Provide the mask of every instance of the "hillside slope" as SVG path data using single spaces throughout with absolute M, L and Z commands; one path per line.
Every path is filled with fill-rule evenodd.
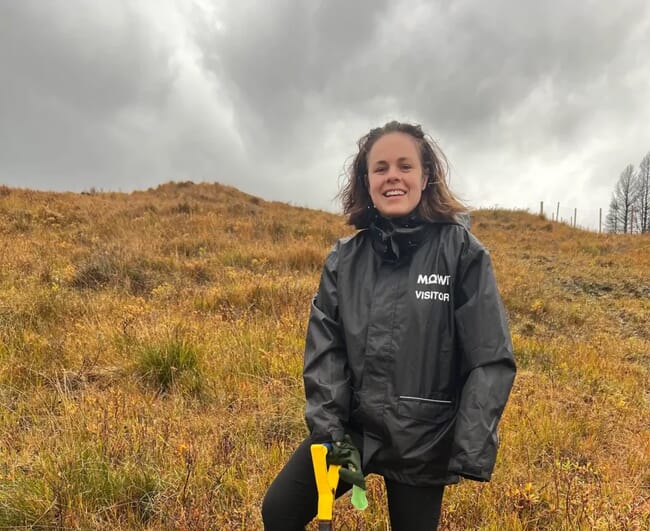
M 266 488 L 304 433 L 301 364 L 305 322 L 323 260 L 336 238 L 351 232 L 340 216 L 266 201 L 218 184 L 170 183 L 148 191 L 131 193 L 56 194 L 0 187 L 0 526 L 135 529 L 260 529 L 259 505 Z M 523 212 L 491 210 L 472 213 L 472 230 L 490 249 L 511 326 L 519 371 L 501 429 L 502 450 L 491 484 L 463 483 L 446 491 L 442 529 L 640 529 L 650 524 L 650 326 L 650 236 L 594 235 Z M 385 529 L 387 521 L 382 481 L 372 476 L 369 482 L 370 509 L 362 514 L 350 509 L 347 500 L 337 502 L 337 523 L 352 529 Z

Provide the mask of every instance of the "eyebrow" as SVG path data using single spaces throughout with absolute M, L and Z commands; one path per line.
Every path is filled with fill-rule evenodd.
M 409 157 L 400 157 L 397 161 L 398 163 L 403 162 L 410 162 L 413 160 Z M 386 164 L 388 162 L 384 160 L 377 160 L 379 161 L 375 161 L 371 164 L 382 164 L 382 163 Z

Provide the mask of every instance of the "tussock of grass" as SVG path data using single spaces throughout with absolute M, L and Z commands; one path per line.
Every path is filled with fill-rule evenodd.
M 173 338 L 167 341 L 155 344 L 147 344 L 139 347 L 136 354 L 136 373 L 141 379 L 160 393 L 164 394 L 174 390 L 181 390 L 196 396 L 202 391 L 203 379 L 199 363 L 200 355 L 197 348 L 185 340 Z
M 0 482 L 0 528 L 34 527 L 43 529 L 56 527 L 58 518 L 56 509 L 52 499 L 52 491 L 43 479 L 10 476 Z
M 6 480 L 0 482 L 0 527 L 62 528 L 74 524 L 81 526 L 98 525 L 114 522 L 144 524 L 152 517 L 154 499 L 159 490 L 159 481 L 154 472 L 134 463 L 112 463 L 94 449 L 80 448 L 74 453 L 64 453 L 55 460 L 39 462 L 33 470 L 20 470 L 11 473 Z M 85 514 L 94 516 L 80 518 Z
M 324 259 L 336 238 L 351 232 L 340 217 L 262 200 L 217 184 L 169 183 L 142 193 L 53 194 L 0 187 L 0 240 L 9 250 L 0 269 L 0 527 L 91 529 L 261 529 L 259 506 L 267 486 L 306 432 L 303 418 L 302 355 L 308 310 Z M 650 311 L 650 238 L 588 233 L 523 212 L 491 210 L 472 213 L 472 229 L 490 250 L 510 322 L 519 372 L 501 426 L 501 453 L 490 484 L 464 483 L 446 490 L 441 529 L 447 531 L 471 529 L 642 529 L 650 525 L 649 497 L 650 338 L 647 322 Z M 384 483 L 375 475 L 368 478 L 370 509 L 362 513 L 352 510 L 347 498 L 336 503 L 336 522 L 341 529 L 388 529 Z
M 154 287 L 171 276 L 171 271 L 167 264 L 160 260 L 153 261 L 141 258 L 132 259 L 119 257 L 119 253 L 114 251 L 96 253 L 77 267 L 73 277 L 70 281 L 70 286 L 79 289 L 86 289 L 95 290 L 111 288 L 123 289 L 136 296 L 148 295 Z
M 20 233 L 25 233 L 29 232 L 32 228 L 33 214 L 28 210 L 17 210 L 10 213 L 8 217 L 9 225 L 11 232 Z

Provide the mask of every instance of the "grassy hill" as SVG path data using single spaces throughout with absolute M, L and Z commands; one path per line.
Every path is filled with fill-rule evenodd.
M 266 487 L 306 432 L 303 420 L 302 351 L 310 297 L 315 292 L 323 259 L 336 238 L 352 232 L 337 215 L 264 201 L 220 184 L 170 183 L 141 193 L 56 194 L 0 187 L 0 527 L 107 529 L 261 529 L 259 507 Z M 581 231 L 523 212 L 488 210 L 473 213 L 473 231 L 490 249 L 510 321 L 519 372 L 501 427 L 501 453 L 491 484 L 467 482 L 446 490 L 441 529 L 641 529 L 650 524 L 650 237 L 599 234 Z M 386 529 L 387 516 L 382 481 L 372 475 L 369 482 L 370 509 L 362 514 L 351 509 L 348 500 L 337 501 L 337 520 L 341 529 Z

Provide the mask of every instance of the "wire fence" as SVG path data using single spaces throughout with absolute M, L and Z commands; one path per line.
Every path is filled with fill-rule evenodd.
M 603 207 L 593 208 L 581 208 L 566 206 L 558 202 L 550 204 L 540 201 L 537 213 L 545 216 L 549 220 L 567 224 L 572 227 L 578 228 L 589 231 L 603 233 L 610 232 L 607 222 L 608 209 Z M 637 213 L 632 210 L 630 214 L 627 233 L 632 234 L 641 233 L 641 223 Z M 621 229 L 615 232 L 623 232 Z
M 596 232 L 602 232 L 606 230 L 605 225 L 606 211 L 602 208 L 578 209 L 577 207 L 573 207 L 562 205 L 559 201 L 553 204 L 550 204 L 540 201 L 538 213 L 545 216 L 550 220 L 568 224 L 570 226 Z

